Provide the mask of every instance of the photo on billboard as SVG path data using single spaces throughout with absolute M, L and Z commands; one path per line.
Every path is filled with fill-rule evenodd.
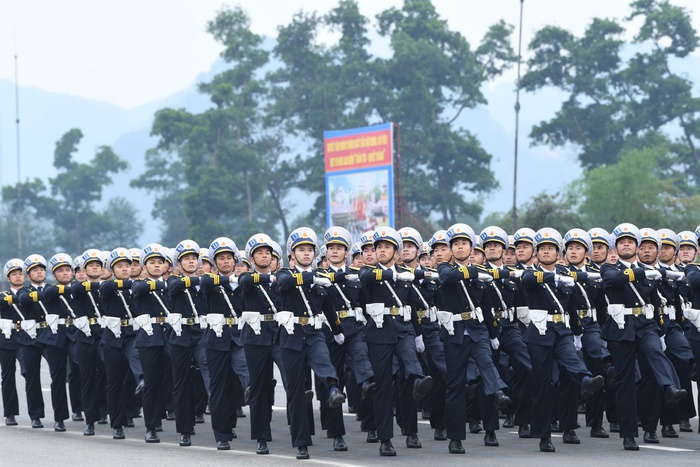
M 393 225 L 393 185 L 392 166 L 340 173 L 330 173 L 326 174 L 328 225 L 340 225 L 348 229 L 355 239 L 366 231 L 382 225 Z

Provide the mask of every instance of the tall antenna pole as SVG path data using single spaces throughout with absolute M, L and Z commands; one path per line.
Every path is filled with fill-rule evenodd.
M 518 52 L 517 75 L 516 100 L 515 107 L 515 132 L 514 155 L 514 170 L 513 193 L 512 218 L 512 232 L 514 233 L 517 228 L 517 212 L 516 208 L 517 194 L 517 182 L 518 160 L 518 148 L 519 126 L 519 113 L 521 108 L 519 99 L 520 85 L 520 72 L 522 57 L 521 53 L 522 37 L 523 5 L 525 0 L 520 0 L 520 18 L 519 33 Z
M 19 101 L 18 74 L 18 57 L 15 49 L 14 62 L 15 60 L 15 85 L 16 107 L 16 144 L 17 166 L 17 202 L 18 208 L 17 217 L 18 223 L 17 227 L 18 245 L 18 256 L 22 256 L 23 243 L 22 239 L 23 217 L 23 209 L 22 196 L 21 179 L 20 134 Z

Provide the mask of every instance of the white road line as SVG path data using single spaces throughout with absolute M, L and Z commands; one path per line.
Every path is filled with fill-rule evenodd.
M 142 438 L 133 438 L 129 437 L 122 440 L 113 440 L 112 436 L 108 435 L 97 435 L 86 437 L 80 432 L 76 432 L 68 431 L 56 435 L 60 437 L 67 436 L 73 436 L 82 438 L 87 440 L 92 439 L 108 439 L 120 444 L 135 444 L 146 445 Z M 211 452 L 216 450 L 214 446 L 196 446 L 182 447 L 177 443 L 165 442 L 161 441 L 160 443 L 154 443 L 149 445 L 149 449 L 165 448 L 170 449 L 173 447 L 189 451 L 193 450 Z M 305 463 L 314 463 L 331 466 L 340 467 L 360 467 L 362 464 L 355 464 L 333 461 L 326 459 L 311 459 L 305 460 Z M 29 426 L 16 426 L 8 428 L 0 427 L 0 432 L 2 429 L 11 430 L 26 430 L 49 435 L 54 431 L 33 429 Z M 267 458 L 282 459 L 286 461 L 297 461 L 296 456 L 291 456 L 276 454 L 270 454 L 263 456 Z M 221 451 L 221 455 L 227 455 L 226 452 L 238 454 L 256 456 L 255 452 L 235 449 L 231 449 L 228 451 Z M 311 453 L 313 456 L 313 446 Z M 129 430 L 125 433 L 129 434 Z
M 696 450 L 691 449 L 677 448 L 661 446 L 657 446 L 643 445 L 640 444 L 639 447 L 641 448 L 657 450 L 665 451 L 678 452 L 692 452 Z
M 554 437 L 561 437 L 564 435 L 556 434 L 552 434 L 549 436 Z M 508 433 L 513 434 L 518 434 L 517 430 L 512 432 L 508 432 Z

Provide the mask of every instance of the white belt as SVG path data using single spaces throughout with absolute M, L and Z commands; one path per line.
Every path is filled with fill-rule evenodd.
M 663 312 L 668 315 L 669 319 L 670 319 L 674 321 L 676 320 L 676 309 L 674 305 L 668 305 L 664 307 L 663 308 Z

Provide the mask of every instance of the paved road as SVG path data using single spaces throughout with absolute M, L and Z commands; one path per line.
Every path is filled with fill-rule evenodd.
M 179 435 L 175 431 L 175 421 L 164 421 L 160 444 L 148 445 L 143 441 L 144 429 L 142 419 L 135 419 L 136 427 L 125 429 L 127 440 L 112 440 L 109 425 L 96 425 L 96 437 L 82 436 L 83 422 L 66 421 L 67 433 L 57 433 L 53 431 L 48 372 L 44 362 L 42 377 L 47 416 L 44 420 L 45 429 L 30 429 L 23 391 L 23 378 L 17 374 L 20 385 L 20 411 L 25 414 L 18 417 L 19 427 L 0 426 L 0 465 L 17 465 L 30 459 L 34 465 L 70 466 L 95 465 L 105 466 L 144 465 L 192 466 L 211 465 L 216 462 L 244 462 L 248 465 L 286 465 L 297 463 L 288 432 L 284 404 L 284 393 L 279 384 L 276 390 L 276 405 L 273 416 L 272 441 L 269 445 L 271 455 L 255 456 L 255 442 L 249 439 L 249 418 L 239 419 L 236 431 L 239 437 L 231 443 L 231 451 L 216 451 L 209 421 L 196 426 L 196 435 L 192 437 L 193 446 L 184 448 L 178 446 Z M 413 465 L 465 466 L 472 463 L 494 465 L 510 463 L 517 465 L 621 465 L 632 462 L 638 465 L 660 465 L 671 462 L 681 465 L 696 465 L 700 460 L 700 436 L 697 432 L 698 418 L 691 420 L 696 433 L 682 433 L 679 439 L 661 439 L 660 445 L 642 445 L 640 452 L 624 452 L 619 438 L 604 440 L 589 438 L 587 429 L 578 430 L 582 445 L 563 445 L 559 435 L 553 439 L 557 452 L 553 454 L 539 453 L 537 440 L 520 440 L 515 431 L 502 429 L 497 433 L 501 447 L 490 448 L 483 445 L 483 435 L 469 435 L 464 445 L 468 452 L 464 457 L 447 453 L 447 443 L 434 441 L 428 421 L 419 420 L 419 436 L 423 444 L 421 450 L 407 449 L 399 429 L 395 428 L 394 444 L 397 450 L 397 458 L 379 458 L 377 444 L 367 444 L 354 415 L 346 414 L 348 452 L 333 452 L 332 443 L 321 430 L 317 414 L 315 444 L 310 449 L 311 458 L 305 464 L 330 466 Z

